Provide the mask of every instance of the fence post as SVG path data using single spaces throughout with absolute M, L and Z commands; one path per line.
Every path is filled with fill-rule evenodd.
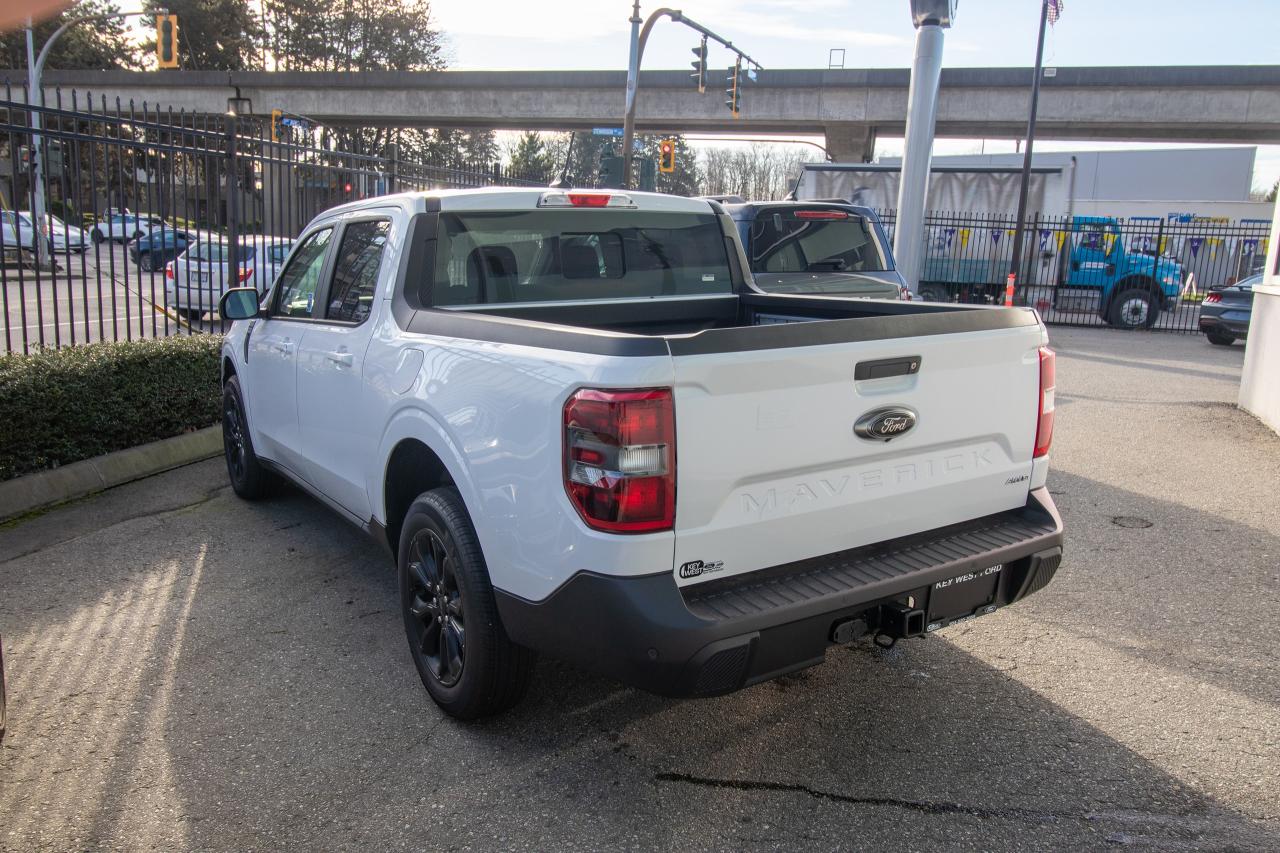
M 387 190 L 387 194 L 393 194 L 397 192 L 398 174 L 398 144 L 394 142 L 388 142 L 385 148 L 385 154 L 388 165 Z
M 239 203 L 237 149 L 238 121 L 236 114 L 229 114 L 226 118 L 227 156 L 227 176 L 225 181 L 228 243 L 227 255 L 230 283 L 235 287 L 239 282 L 239 254 L 238 250 L 239 224 Z

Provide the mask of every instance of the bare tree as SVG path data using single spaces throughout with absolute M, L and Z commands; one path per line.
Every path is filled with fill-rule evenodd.
M 748 145 L 738 144 L 705 148 L 702 155 L 702 191 L 708 195 L 737 195 L 750 200 L 774 200 L 782 198 L 790 191 L 800 174 L 803 164 L 814 159 L 812 155 L 800 147 L 783 143 L 756 143 Z

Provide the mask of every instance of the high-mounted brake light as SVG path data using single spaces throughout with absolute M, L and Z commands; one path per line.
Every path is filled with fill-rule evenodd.
M 1054 421 L 1056 374 L 1056 354 L 1049 347 L 1039 347 L 1039 393 L 1037 429 L 1033 458 L 1039 458 L 1047 455 L 1052 441 Z
M 645 533 L 671 529 L 675 520 L 675 437 L 672 392 L 667 388 L 632 390 L 583 389 L 571 396 L 564 406 L 564 475 L 567 494 L 585 523 L 594 529 L 617 533 Z
M 840 210 L 797 210 L 794 214 L 797 219 L 816 220 L 842 220 L 848 218 L 848 213 Z
M 576 207 L 599 208 L 636 208 L 635 202 L 628 195 L 616 193 L 576 191 L 553 191 L 542 194 L 538 204 L 539 207 Z

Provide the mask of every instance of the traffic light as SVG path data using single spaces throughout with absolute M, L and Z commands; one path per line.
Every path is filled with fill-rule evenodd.
M 659 170 L 664 173 L 673 173 L 675 170 L 676 156 L 676 144 L 673 139 L 662 140 L 659 144 Z
M 162 14 L 156 16 L 156 56 L 158 68 L 175 69 L 179 67 L 178 36 L 179 38 L 178 19 L 177 14 Z
M 705 36 L 701 42 L 700 46 L 691 49 L 696 58 L 692 65 L 694 73 L 690 75 L 693 80 L 695 80 L 698 86 L 699 93 L 705 93 L 707 78 L 707 40 Z
M 286 130 L 283 124 L 283 111 L 278 109 L 271 110 L 271 123 L 270 136 L 273 143 L 281 141 L 286 135 Z
M 739 116 L 740 103 L 741 59 L 740 57 L 733 66 L 729 67 L 726 83 L 726 98 L 725 103 L 735 119 Z

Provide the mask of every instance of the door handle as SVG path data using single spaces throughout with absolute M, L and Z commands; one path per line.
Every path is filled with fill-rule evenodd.
M 331 361 L 342 366 L 352 366 L 353 362 L 353 354 L 349 352 L 338 351 L 336 352 L 327 352 L 326 357 Z
M 273 349 L 284 355 L 288 355 L 292 353 L 293 349 L 293 342 L 290 340 L 286 340 L 281 342 L 276 342 L 272 344 Z

